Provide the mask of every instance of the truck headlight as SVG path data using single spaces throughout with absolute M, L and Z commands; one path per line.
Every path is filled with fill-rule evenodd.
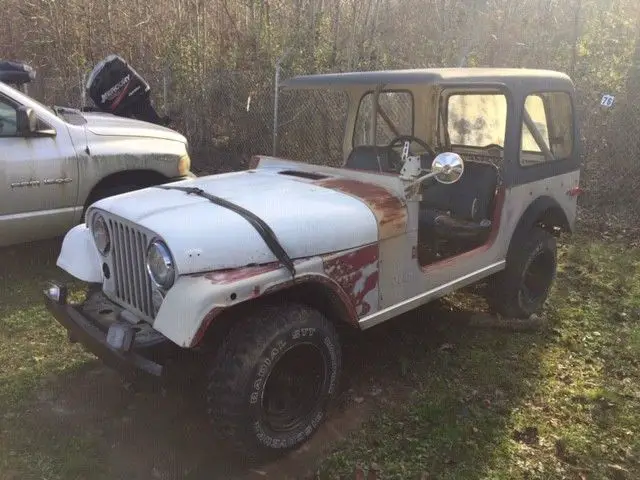
M 179 159 L 178 164 L 178 175 L 180 176 L 184 176 L 188 174 L 189 174 L 191 166 L 191 161 L 190 156 L 186 153 Z
M 103 255 L 107 255 L 110 249 L 110 237 L 107 225 L 105 220 L 103 216 L 97 213 L 93 218 L 92 225 L 92 232 L 95 244 L 99 252 Z
M 146 267 L 151 278 L 157 286 L 167 290 L 173 285 L 175 278 L 175 269 L 173 260 L 169 249 L 163 241 L 156 240 L 151 243 L 147 252 Z

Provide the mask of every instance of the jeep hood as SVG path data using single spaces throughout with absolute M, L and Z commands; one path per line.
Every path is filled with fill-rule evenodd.
M 378 241 L 379 220 L 366 202 L 354 196 L 320 184 L 316 180 L 297 176 L 277 169 L 234 172 L 173 183 L 165 186 L 197 187 L 210 194 L 222 198 L 255 214 L 273 230 L 280 244 L 292 260 L 355 248 Z M 182 275 L 275 262 L 277 258 L 248 220 L 238 213 L 199 196 L 181 191 L 152 187 L 101 200 L 92 206 L 128 220 L 149 230 L 163 239 L 171 250 L 178 272 Z
M 154 138 L 175 141 L 186 144 L 187 140 L 184 136 L 175 131 L 165 127 L 151 123 L 109 114 L 89 112 L 83 112 L 82 114 L 86 121 L 85 129 L 96 135 L 105 136 L 141 137 Z

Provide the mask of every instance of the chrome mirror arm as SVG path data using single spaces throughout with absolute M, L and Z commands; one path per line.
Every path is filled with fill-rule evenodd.
M 430 172 L 418 178 L 405 187 L 405 193 L 408 197 L 415 193 L 414 190 L 422 184 L 427 179 L 435 177 L 440 172 Z

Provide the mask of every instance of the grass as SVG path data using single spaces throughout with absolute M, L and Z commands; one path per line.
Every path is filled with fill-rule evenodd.
M 545 314 L 549 322 L 542 332 L 530 333 L 450 328 L 445 341 L 452 345 L 434 357 L 425 357 L 416 352 L 408 352 L 398 357 L 398 375 L 412 362 L 417 387 L 412 401 L 394 409 L 381 411 L 365 428 L 337 447 L 321 464 L 319 478 L 352 478 L 356 465 L 380 468 L 380 478 L 497 479 L 615 479 L 638 478 L 640 470 L 640 265 L 640 251 L 577 237 L 570 248 L 562 250 L 558 280 Z M 450 301 L 453 306 L 469 299 L 456 294 Z
M 52 322 L 52 317 L 44 310 L 41 293 L 47 280 L 62 277 L 60 271 L 55 268 L 55 259 L 59 244 L 54 241 L 31 246 L 7 249 L 0 253 L 3 269 L 0 278 L 0 479 L 27 478 L 60 479 L 83 478 L 84 472 L 95 467 L 91 458 L 92 439 L 79 435 L 71 436 L 53 426 L 39 424 L 35 430 L 29 423 L 33 413 L 30 401 L 37 391 L 47 391 L 49 383 L 55 378 L 84 364 L 92 358 L 77 347 L 69 344 L 63 328 Z
M 545 310 L 546 327 L 533 332 L 475 328 L 465 325 L 463 312 L 483 306 L 482 301 L 467 293 L 454 294 L 434 310 L 438 321 L 429 329 L 404 329 L 401 321 L 389 326 L 361 342 L 376 343 L 369 358 L 361 359 L 363 374 L 385 387 L 376 413 L 364 428 L 333 447 L 332 452 L 319 463 L 318 478 L 352 478 L 355 465 L 380 468 L 379 479 L 435 478 L 442 479 L 632 479 L 640 473 L 640 250 L 577 236 L 570 247 L 561 249 L 561 267 L 551 301 Z M 43 309 L 40 294 L 44 280 L 61 276 L 54 263 L 59 243 L 53 242 L 40 246 L 0 251 L 3 268 L 0 274 L 0 479 L 60 479 L 109 478 L 109 444 L 101 440 L 98 420 L 70 430 L 64 422 L 42 422 L 36 410 L 62 388 L 80 388 L 85 378 L 77 372 L 96 361 L 78 346 L 67 343 L 65 333 Z M 142 475 L 127 463 L 116 469 L 128 478 L 153 478 L 148 469 Z M 181 448 L 190 449 L 170 440 L 166 456 L 177 458 Z M 351 366 L 350 375 L 357 379 L 359 367 Z M 365 355 L 358 351 L 350 355 L 351 361 Z M 167 421 L 181 424 L 180 416 Z M 137 437 L 125 442 L 142 443 Z M 165 478 L 182 478 L 177 473 Z

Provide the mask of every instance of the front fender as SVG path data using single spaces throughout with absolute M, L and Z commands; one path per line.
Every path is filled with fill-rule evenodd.
M 153 328 L 179 346 L 186 348 L 195 347 L 210 324 L 222 311 L 239 304 L 260 298 L 282 288 L 310 281 L 321 281 L 335 293 L 350 311 L 349 299 L 340 286 L 325 274 L 323 259 L 318 257 L 294 261 L 297 270 L 296 278 L 294 282 L 287 269 L 276 263 L 265 265 L 199 275 L 181 276 L 167 294 L 153 324 Z
M 104 279 L 101 267 L 102 262 L 100 254 L 97 249 L 90 231 L 85 224 L 74 226 L 65 236 L 62 245 L 56 264 L 60 268 L 64 270 L 74 277 L 88 283 L 102 283 Z

